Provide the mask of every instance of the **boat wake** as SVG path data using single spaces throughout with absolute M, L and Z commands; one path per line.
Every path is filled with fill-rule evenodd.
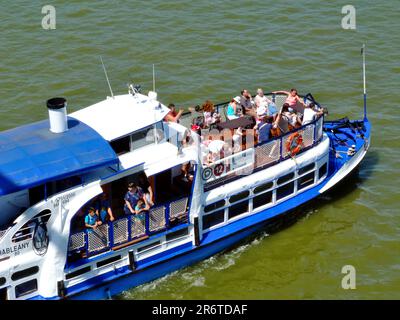
M 162 299 L 185 299 L 185 293 L 195 287 L 207 287 L 207 275 L 209 272 L 222 271 L 230 268 L 234 266 L 243 253 L 260 244 L 265 238 L 269 236 L 268 232 L 263 232 L 250 240 L 250 242 L 244 243 L 230 250 L 211 257 L 193 266 L 187 267 L 169 274 L 163 277 L 130 290 L 122 293 L 117 299 L 129 300 Z

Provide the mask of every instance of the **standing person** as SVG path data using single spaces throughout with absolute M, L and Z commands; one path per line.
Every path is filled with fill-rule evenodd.
M 104 192 L 100 197 L 96 203 L 96 213 L 99 217 L 99 221 L 102 225 L 102 223 L 106 223 L 107 221 L 111 221 L 111 222 L 115 220 L 109 201 L 106 194 Z
M 178 113 L 176 110 L 175 104 L 171 103 L 167 106 L 170 110 L 164 118 L 164 121 L 169 122 L 175 122 L 179 123 L 179 120 L 183 113 L 183 109 L 180 109 Z
M 90 207 L 86 216 L 85 217 L 84 222 L 85 220 L 85 225 L 89 230 L 93 229 L 92 230 L 96 229 L 99 224 L 100 226 L 98 219 L 99 219 L 97 214 L 96 213 L 94 208 L 92 207 Z
M 145 174 L 143 173 L 139 176 L 138 185 L 143 193 L 149 206 L 153 206 L 154 204 L 154 195 L 153 190 Z
M 272 93 L 277 94 L 285 94 L 288 96 L 286 100 L 285 99 L 285 103 L 289 104 L 289 107 L 295 108 L 297 105 L 297 101 L 305 107 L 306 105 L 303 101 L 298 95 L 297 89 L 293 88 L 289 91 L 291 92 L 283 91 L 276 91 Z
M 124 209 L 125 214 L 135 214 L 135 207 L 139 199 L 143 199 L 147 205 L 147 202 L 141 191 L 137 186 L 135 183 L 132 182 L 128 184 L 128 191 L 125 196 L 124 198 L 125 202 Z

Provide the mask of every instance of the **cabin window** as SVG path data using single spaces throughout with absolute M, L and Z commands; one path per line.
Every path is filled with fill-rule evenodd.
M 314 169 L 315 165 L 315 163 L 312 163 L 303 167 L 298 170 L 298 174 L 299 176 Z
M 50 182 L 46 184 L 46 197 L 49 197 L 55 194 L 71 188 L 79 185 L 82 184 L 82 179 L 78 176 L 73 176 L 68 178 L 52 182 Z
M 273 187 L 273 182 L 267 182 L 269 183 L 265 183 L 260 185 L 255 188 L 254 189 L 254 194 L 257 194 L 270 189 Z
M 39 267 L 38 266 L 34 266 L 20 271 L 18 271 L 12 274 L 11 279 L 14 281 L 20 280 L 20 279 L 31 276 L 35 274 L 39 271 Z
M 121 259 L 121 255 L 117 255 L 101 261 L 96 264 L 97 268 L 99 268 L 103 266 L 107 265 L 120 260 Z
M 260 207 L 272 202 L 272 191 L 271 191 L 259 195 L 253 198 L 253 209 Z
M 126 153 L 130 151 L 130 136 L 125 136 L 125 137 L 114 140 L 110 142 L 110 144 L 112 148 L 117 155 L 120 155 Z
M 6 283 L 6 279 L 4 277 L 0 277 L 0 286 L 2 286 Z
M 160 241 L 156 241 L 156 242 L 151 243 L 147 245 L 141 247 L 137 249 L 137 252 L 140 253 L 144 251 L 145 251 L 149 250 L 154 249 L 160 245 L 161 243 Z
M 209 212 L 215 210 L 224 206 L 225 204 L 225 200 L 220 200 L 216 202 L 208 205 L 204 207 L 204 212 Z
M 224 214 L 225 210 L 220 210 L 215 212 L 214 212 L 203 217 L 203 230 L 207 229 L 214 226 L 224 222 L 225 218 L 225 216 Z
M 88 267 L 85 267 L 70 273 L 66 275 L 66 280 L 68 280 L 74 278 L 78 276 L 86 273 L 90 271 L 91 271 L 91 267 L 90 266 L 86 266 Z
M 298 190 L 300 190 L 309 186 L 313 184 L 314 184 L 314 179 L 315 173 L 313 172 L 311 172 L 303 176 L 298 179 Z
M 244 191 L 240 193 L 234 195 L 229 198 L 229 202 L 232 203 L 242 200 L 248 197 L 249 195 L 249 191 L 247 190 L 245 191 Z
M 319 178 L 321 179 L 322 177 L 326 175 L 327 171 L 327 163 L 324 164 L 324 165 L 320 167 L 319 172 Z
M 16 298 L 29 294 L 37 290 L 37 280 L 35 279 L 33 279 L 18 285 L 15 288 L 15 292 Z
M 248 212 L 248 200 L 246 200 L 235 204 L 230 207 L 229 206 L 228 219 L 229 219 L 242 214 Z
M 135 150 L 147 145 L 152 144 L 155 142 L 155 135 L 154 133 L 155 131 L 153 126 L 151 126 L 146 128 L 132 134 L 131 137 L 131 150 Z
M 294 178 L 294 172 L 292 172 L 290 173 L 285 175 L 279 178 L 278 177 L 277 184 L 280 185 L 284 184 L 284 183 L 289 181 Z
M 50 210 L 46 209 L 38 214 L 26 223 L 16 232 L 12 238 L 12 242 L 19 242 L 31 239 L 33 235 L 36 225 L 41 222 L 47 223 L 50 218 L 51 214 Z
M 276 194 L 277 200 L 279 200 L 293 193 L 294 193 L 294 183 L 293 181 L 289 183 L 276 189 Z
M 7 288 L 5 287 L 6 288 L 1 288 L 0 291 L 0 301 L 3 301 L 8 300 L 7 297 Z
M 29 198 L 30 206 L 32 206 L 44 200 L 45 198 L 45 185 L 43 184 L 29 189 Z
M 184 237 L 188 235 L 188 228 L 185 228 L 168 234 L 166 236 L 166 242 L 172 241 Z

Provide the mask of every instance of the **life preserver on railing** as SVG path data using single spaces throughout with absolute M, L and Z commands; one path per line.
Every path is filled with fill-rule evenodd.
M 290 153 L 291 156 L 295 155 L 301 151 L 303 144 L 303 139 L 302 135 L 298 132 L 296 132 L 289 136 L 289 137 L 285 144 L 286 150 L 286 151 Z

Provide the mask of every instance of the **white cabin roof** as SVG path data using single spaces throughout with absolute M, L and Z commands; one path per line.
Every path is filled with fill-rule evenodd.
M 85 108 L 70 114 L 69 116 L 75 118 L 91 127 L 95 130 L 105 139 L 109 141 L 125 136 L 133 132 L 151 125 L 162 120 L 169 111 L 167 107 L 161 104 L 158 110 L 155 106 L 159 104 L 159 101 L 150 100 L 148 96 L 141 94 L 137 94 L 133 96 L 129 94 L 111 97 L 107 97 L 107 99 Z

